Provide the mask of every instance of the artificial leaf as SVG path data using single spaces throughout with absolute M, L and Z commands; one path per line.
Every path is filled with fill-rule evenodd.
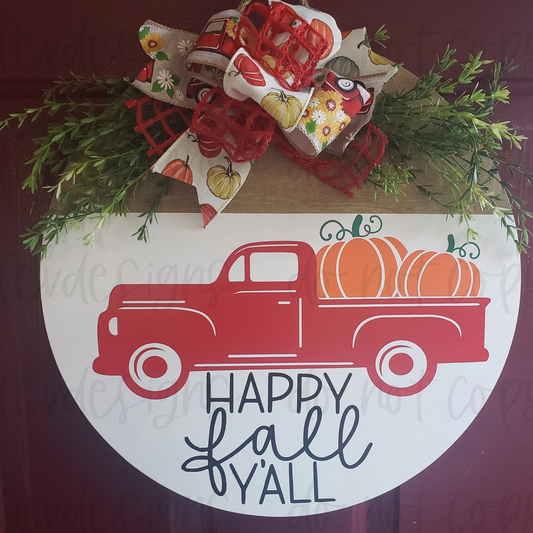
M 158 51 L 155 56 L 156 59 L 160 61 L 167 61 L 169 60 L 168 56 L 165 52 L 161 51 Z
M 150 27 L 148 26 L 143 26 L 139 31 L 139 39 L 141 40 L 148 35 L 150 31 Z
M 316 123 L 314 120 L 309 122 L 305 124 L 306 132 L 309 134 L 314 133 L 316 130 Z

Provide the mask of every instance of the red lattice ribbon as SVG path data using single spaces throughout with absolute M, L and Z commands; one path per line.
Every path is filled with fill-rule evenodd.
M 285 137 L 279 133 L 275 135 L 273 141 L 281 152 L 325 183 L 346 195 L 349 199 L 353 198 L 353 188 L 360 188 L 363 181 L 381 160 L 384 154 L 387 143 L 387 138 L 373 123 L 368 123 L 362 142 L 352 141 L 343 157 L 334 156 L 309 158 L 304 156 L 289 143 Z
M 311 84 L 313 74 L 319 61 L 329 47 L 328 41 L 314 28 L 310 25 L 290 7 L 280 2 L 272 3 L 270 8 L 258 3 L 251 4 L 240 18 L 236 39 L 264 69 L 276 79 L 280 86 L 288 90 L 297 91 Z M 261 28 L 257 29 L 252 19 L 262 18 L 264 22 Z
M 200 102 L 194 114 L 190 128 L 190 132 L 196 136 L 200 145 L 200 151 L 207 157 L 212 157 L 219 154 L 223 149 L 234 163 L 245 162 L 260 159 L 271 140 L 276 124 L 275 120 L 252 101 L 248 100 L 241 102 L 228 97 L 221 88 L 213 88 Z
M 175 128 L 169 125 L 167 118 L 175 114 L 179 114 L 186 123 L 190 125 L 190 120 L 187 116 L 182 108 L 165 104 L 148 96 L 146 96 L 140 99 L 127 101 L 126 104 L 129 109 L 136 109 L 136 119 L 137 125 L 133 130 L 137 132 L 142 132 L 152 147 L 147 153 L 148 156 L 158 155 L 161 156 L 186 130 L 182 128 Z M 158 143 L 155 138 L 156 132 L 165 137 L 162 141 Z

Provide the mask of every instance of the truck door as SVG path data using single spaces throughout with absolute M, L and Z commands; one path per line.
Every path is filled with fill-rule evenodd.
M 225 328 L 219 334 L 224 337 L 224 346 L 227 346 L 228 357 L 236 359 L 235 363 L 256 360 L 258 365 L 263 361 L 267 367 L 286 361 L 287 365 L 296 358 L 298 349 L 302 347 L 302 298 L 298 286 L 299 258 L 296 253 L 288 251 L 266 251 L 263 247 L 258 251 L 252 251 L 238 258 L 229 271 L 229 281 L 232 288 L 228 300 L 228 315 L 224 318 Z

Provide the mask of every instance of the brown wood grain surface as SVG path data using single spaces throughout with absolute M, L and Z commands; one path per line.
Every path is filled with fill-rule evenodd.
M 320 181 L 318 178 L 281 154 L 275 146 L 269 146 L 262 158 L 254 163 L 251 171 L 244 185 L 225 210 L 226 213 L 411 213 L 447 214 L 446 208 L 420 193 L 414 184 L 410 184 L 403 189 L 404 195 L 397 198 L 368 183 L 363 182 L 362 189 L 354 189 L 354 195 L 351 200 L 343 194 Z M 411 164 L 416 169 L 422 185 L 436 194 L 441 204 L 452 203 L 456 197 L 449 186 L 429 164 L 421 156 L 413 156 Z M 173 182 L 168 195 L 162 199 L 161 212 L 199 212 L 198 202 L 194 188 L 181 182 Z M 155 186 L 156 179 L 143 184 L 129 201 L 128 206 L 131 212 L 145 212 L 156 194 Z M 413 86 L 417 79 L 415 75 L 402 68 L 386 85 L 384 90 L 393 94 L 407 90 Z M 478 205 L 473 205 L 471 210 L 475 213 L 482 212 Z M 509 206 L 508 202 L 504 200 L 501 205 Z M 502 193 L 495 186 L 494 191 Z

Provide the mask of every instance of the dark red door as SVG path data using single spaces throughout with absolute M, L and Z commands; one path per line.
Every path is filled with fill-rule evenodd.
M 2 227 L 0 234 L 0 478 L 4 494 L 0 501 L 0 530 L 10 533 L 131 532 L 279 532 L 460 533 L 533 532 L 532 472 L 533 468 L 533 370 L 531 325 L 533 321 L 531 255 L 523 256 L 523 298 L 515 341 L 499 383 L 478 417 L 453 447 L 425 471 L 397 489 L 356 508 L 305 518 L 266 519 L 235 515 L 197 504 L 174 494 L 147 478 L 121 458 L 92 428 L 74 402 L 59 373 L 47 341 L 40 304 L 39 260 L 24 250 L 19 237 L 46 209 L 50 198 L 21 191 L 20 185 L 28 169 L 24 163 L 32 151 L 30 139 L 43 133 L 41 122 L 22 130 L 12 129 L 0 131 L 0 208 Z M 138 42 L 136 29 L 147 19 L 199 33 L 210 14 L 238 4 L 216 0 L 157 2 L 110 0 L 36 2 L 31 0 L 3 1 L 0 23 L 0 119 L 20 109 L 37 105 L 40 92 L 60 76 L 68 77 L 70 71 L 87 76 L 136 75 L 147 62 Z M 519 66 L 511 75 L 512 104 L 497 110 L 499 118 L 510 121 L 526 136 L 532 137 L 533 97 L 533 4 L 520 0 L 428 0 L 365 2 L 340 1 L 311 4 L 332 13 L 343 31 L 365 25 L 371 34 L 384 23 L 391 37 L 386 55 L 417 74 L 425 73 L 447 44 L 459 49 L 458 59 L 464 62 L 469 54 L 484 50 L 487 57 L 500 61 L 511 60 Z M 530 140 L 525 142 L 519 161 L 533 172 Z M 477 410 L 483 390 L 478 396 L 449 414 L 460 417 L 462 410 Z M 533 190 L 522 187 L 517 191 L 533 205 Z M 502 291 L 512 281 L 502 278 Z

